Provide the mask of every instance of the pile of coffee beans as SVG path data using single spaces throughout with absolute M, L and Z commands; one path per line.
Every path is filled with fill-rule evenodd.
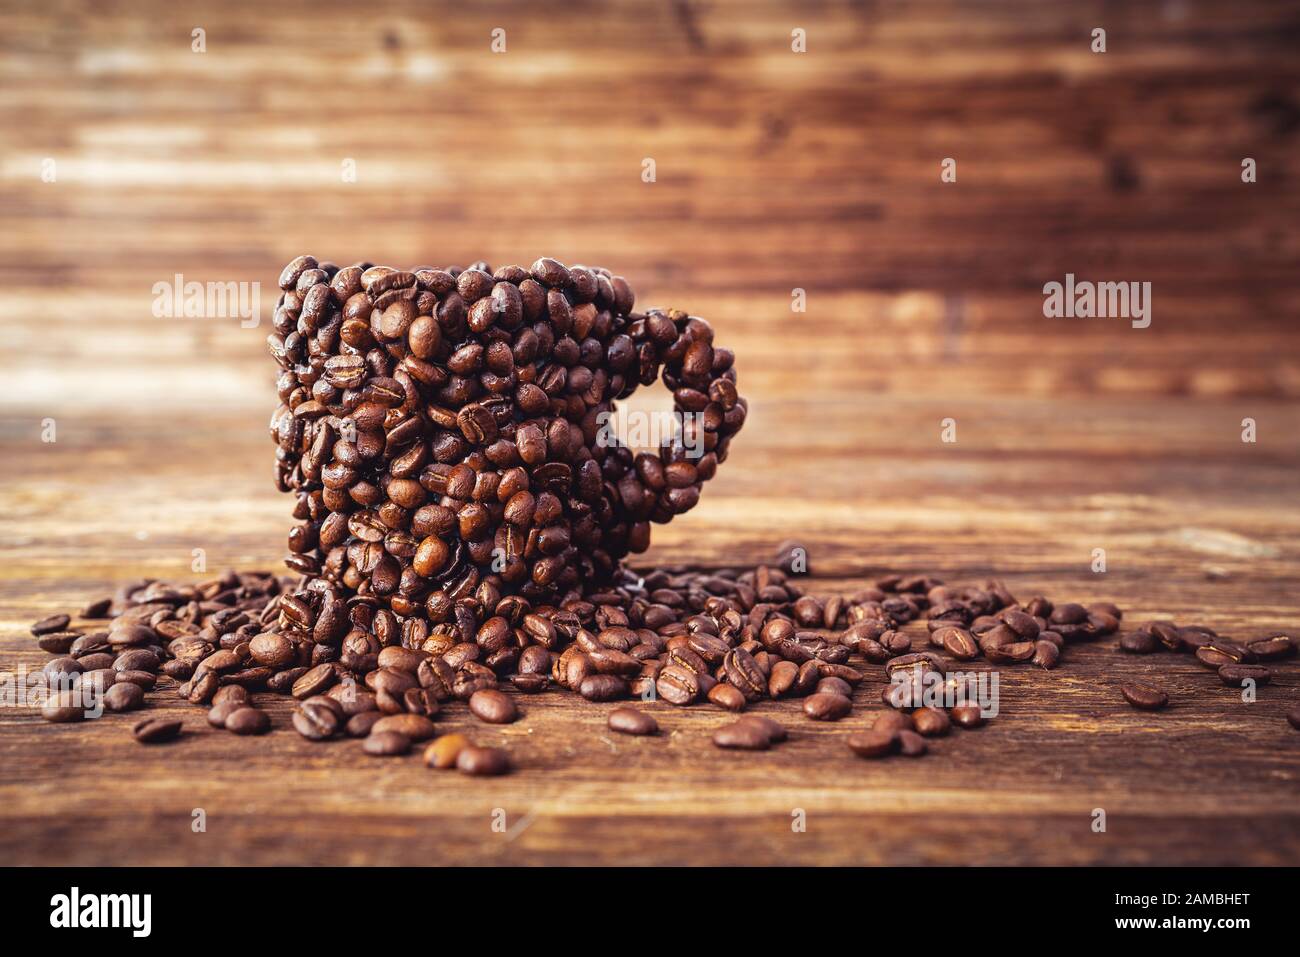
M 357 598 L 434 636 L 456 627 L 459 604 L 485 582 L 500 595 L 519 595 L 524 602 L 552 602 L 618 576 L 620 559 L 649 546 L 651 522 L 664 523 L 695 506 L 745 420 L 747 405 L 737 392 L 733 352 L 715 344 L 708 322 L 679 311 L 633 312 L 635 294 L 624 279 L 605 270 L 540 259 L 530 266 L 405 269 L 361 263 L 340 267 L 301 255 L 283 270 L 269 349 L 281 370 L 277 386 L 281 403 L 271 420 L 278 487 L 294 494 L 297 524 L 289 534 L 290 567 L 320 584 L 306 597 L 296 626 L 318 643 L 339 644 L 349 629 L 344 603 Z M 672 394 L 678 428 L 653 452 L 635 453 L 617 441 L 607 423 L 616 401 L 661 378 Z
M 1124 653 L 1145 655 L 1158 652 L 1191 653 L 1201 665 L 1216 672 L 1224 686 L 1240 688 L 1251 682 L 1257 687 L 1270 684 L 1273 676 L 1272 669 L 1263 662 L 1282 660 L 1296 654 L 1296 639 L 1284 634 L 1273 634 L 1242 642 L 1217 634 L 1214 630 L 1202 625 L 1177 626 L 1173 621 L 1161 620 L 1145 623 L 1120 638 L 1119 647 Z M 1129 684 L 1120 688 L 1124 698 L 1134 707 L 1145 710 L 1158 710 L 1168 705 L 1169 699 L 1166 692 L 1151 684 Z M 1293 726 L 1300 726 L 1288 716 Z

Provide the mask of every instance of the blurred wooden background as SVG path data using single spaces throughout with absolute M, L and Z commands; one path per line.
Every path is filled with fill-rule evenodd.
M 262 282 L 264 317 L 270 317 L 280 265 L 303 251 L 340 262 L 530 262 L 539 255 L 607 265 L 630 278 L 643 304 L 675 305 L 708 317 L 737 354 L 751 421 L 699 510 L 657 533 L 648 561 L 733 563 L 768 557 L 779 538 L 803 537 L 817 569 L 851 581 L 891 568 L 963 577 L 1004 573 L 1020 591 L 1121 600 L 1134 616 L 1177 615 L 1241 634 L 1294 627 L 1300 454 L 1300 155 L 1300 7 L 1266 2 L 819 2 L 485 3 L 19 2 L 0 0 L 0 320 L 9 357 L 0 404 L 0 661 L 34 663 L 24 625 L 131 574 L 188 577 L 195 547 L 213 568 L 277 563 L 289 505 L 273 491 L 266 421 L 275 402 L 265 334 L 234 319 L 153 319 L 155 282 Z M 1241 853 L 1296 861 L 1295 760 L 1223 772 L 1203 796 L 1185 794 L 1183 765 L 1116 764 L 1113 750 L 1077 767 L 1081 782 L 1112 772 L 1117 794 L 1156 780 L 1192 835 L 1203 815 L 1227 803 L 1282 824 Z M 1122 320 L 1045 320 L 1041 287 L 1070 271 L 1081 279 L 1152 282 L 1153 324 L 1141 331 Z M 1156 861 L 1181 841 L 1184 860 L 1216 860 L 1223 851 L 1148 828 L 1153 844 L 1044 850 L 1045 859 Z M 1026 860 L 1025 834 L 994 818 L 985 860 Z M 18 793 L 13 815 L 26 832 L 51 796 Z M 9 758 L 31 754 L 26 720 L 8 728 Z M 1262 746 L 1255 717 L 1211 715 Z M 1027 764 L 1005 793 L 1041 784 L 1043 768 Z M 1276 725 L 1287 684 L 1261 707 Z M 958 443 L 939 442 L 943 418 L 958 420 Z M 810 859 L 868 852 L 831 843 Z M 1096 547 L 1108 552 L 1106 576 L 1088 570 Z M 1107 53 L 1089 51 L 1094 27 L 1107 30 Z M 940 182 L 943 158 L 957 160 L 957 183 Z M 1244 157 L 1258 162 L 1258 183 L 1241 182 Z M 1257 420 L 1258 442 L 1240 441 L 1244 417 Z M 806 289 L 807 312 L 791 312 L 792 289 Z M 807 53 L 791 52 L 793 29 L 806 30 Z M 491 52 L 493 29 L 505 29 L 506 53 Z M 657 182 L 641 181 L 644 159 L 656 161 Z M 40 441 L 45 419 L 56 423 L 58 442 Z

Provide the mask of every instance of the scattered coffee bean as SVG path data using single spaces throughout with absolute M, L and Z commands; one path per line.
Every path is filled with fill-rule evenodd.
M 766 750 L 770 747 L 772 740 L 770 733 L 764 726 L 753 722 L 738 721 L 718 729 L 712 736 L 712 743 L 719 748 L 743 750 Z
M 503 749 L 466 745 L 459 750 L 456 759 L 456 766 L 459 771 L 471 776 L 497 776 L 507 774 L 510 769 L 510 760 Z
M 364 753 L 374 756 L 400 756 L 409 752 L 411 745 L 411 740 L 405 735 L 395 731 L 377 732 L 373 732 L 366 738 L 363 744 Z
M 942 736 L 950 731 L 951 721 L 948 714 L 943 711 L 933 708 L 926 707 L 917 709 L 911 716 L 916 733 L 926 737 Z M 907 730 L 905 727 L 897 730 Z
M 909 757 L 918 757 L 923 755 L 927 752 L 928 748 L 925 738 L 918 733 L 904 729 L 897 732 L 898 750 L 901 755 Z
M 837 721 L 848 715 L 852 709 L 851 699 L 844 695 L 832 693 L 816 693 L 805 699 L 803 706 L 804 713 L 811 719 L 821 721 Z
M 657 722 L 652 716 L 633 708 L 617 708 L 608 715 L 608 727 L 615 732 L 632 735 L 653 735 L 659 733 L 659 726 Z
M 1168 703 L 1168 694 L 1156 687 L 1148 684 L 1135 682 L 1121 685 L 1121 692 L 1123 696 L 1133 707 L 1143 710 L 1156 710 L 1164 708 Z
M 899 741 L 897 732 L 884 730 L 872 730 L 872 731 L 853 733 L 846 738 L 847 745 L 857 757 L 868 758 L 878 758 L 886 756 L 892 753 L 897 749 Z
M 469 710 L 483 722 L 497 724 L 511 723 L 519 718 L 518 710 L 512 698 L 504 693 L 496 690 L 486 689 L 475 692 L 469 699 Z
M 151 717 L 143 720 L 134 725 L 132 731 L 133 735 L 138 742 L 146 744 L 162 743 L 175 739 L 179 734 L 182 728 L 182 721 L 177 719 L 158 717 Z
M 106 710 L 113 712 L 124 712 L 139 709 L 144 703 L 145 695 L 143 689 L 135 684 L 127 682 L 120 682 L 107 689 L 103 695 L 103 703 Z
M 264 712 L 255 708 L 244 706 L 234 710 L 226 717 L 224 725 L 226 729 L 237 735 L 257 735 L 262 734 L 270 730 L 271 724 L 269 716 Z
M 978 705 L 959 705 L 948 710 L 952 722 L 965 729 L 974 729 L 983 726 L 986 720 Z
M 1273 672 L 1267 667 L 1259 665 L 1235 664 L 1225 664 L 1218 669 L 1218 674 L 1224 686 L 1240 687 L 1248 680 L 1253 681 L 1257 686 L 1269 685 Z
M 456 767 L 459 753 L 471 743 L 464 735 L 452 733 L 440 736 L 431 742 L 424 751 L 424 760 L 426 765 L 431 768 L 442 770 L 450 769 Z

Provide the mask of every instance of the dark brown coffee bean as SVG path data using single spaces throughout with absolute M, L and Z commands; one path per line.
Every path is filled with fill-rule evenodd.
M 1050 670 L 1057 667 L 1060 657 L 1060 648 L 1053 642 L 1041 639 L 1034 642 L 1035 652 L 1031 662 L 1046 670 Z
M 839 720 L 848 715 L 852 709 L 852 702 L 847 696 L 831 693 L 816 693 L 805 699 L 803 706 L 804 713 L 811 719 L 821 721 L 834 721 Z
M 48 653 L 61 656 L 68 655 L 76 641 L 82 637 L 81 633 L 72 631 L 58 631 L 43 634 L 38 637 L 37 643 L 40 648 Z
M 481 720 L 488 723 L 499 724 L 511 723 L 519 718 L 518 710 L 512 698 L 497 690 L 479 690 L 471 696 L 468 703 L 470 711 Z
M 728 681 L 743 693 L 747 700 L 757 700 L 765 695 L 767 688 L 767 678 L 757 664 L 753 656 L 741 647 L 729 650 L 724 657 L 724 667 Z
M 659 729 L 657 721 L 651 716 L 634 708 L 618 708 L 611 712 L 608 718 L 608 727 L 612 730 L 620 733 L 632 735 L 653 735 L 658 733 Z
M 345 726 L 345 732 L 349 737 L 358 738 L 365 738 L 377 723 L 384 718 L 384 714 L 377 710 L 355 713 L 348 718 Z
M 928 749 L 926 741 L 919 733 L 903 729 L 897 733 L 898 747 L 898 753 L 907 757 L 918 757 L 924 755 Z
M 1254 654 L 1244 646 L 1230 640 L 1221 638 L 1216 638 L 1198 648 L 1195 653 L 1197 660 L 1205 666 L 1216 670 L 1224 664 L 1253 664 L 1256 660 Z
M 768 730 L 761 725 L 750 722 L 738 721 L 718 729 L 712 736 L 712 742 L 717 747 L 725 749 L 750 750 L 768 750 L 772 740 Z
M 110 674 L 114 677 L 113 683 L 128 683 L 136 685 L 144 691 L 152 690 L 156 686 L 157 676 L 150 672 L 144 671 L 127 670 Z M 97 672 L 93 674 L 105 674 L 102 672 Z
M 737 719 L 737 723 L 745 723 L 754 724 L 763 729 L 773 743 L 779 743 L 788 739 L 788 733 L 785 727 L 775 720 L 765 716 L 753 714 L 749 714 Z
M 746 706 L 746 697 L 738 688 L 729 683 L 723 682 L 715 685 L 709 690 L 706 697 L 712 703 L 726 710 L 736 712 L 743 711 Z
M 1225 664 L 1218 669 L 1219 676 L 1223 684 L 1230 687 L 1241 687 L 1245 681 L 1251 680 L 1260 686 L 1269 684 L 1273 673 L 1268 667 L 1260 665 L 1234 664 Z
M 327 740 L 336 734 L 343 720 L 344 708 L 339 702 L 327 696 L 315 696 L 300 703 L 291 720 L 293 727 L 301 736 L 314 741 Z
M 922 736 L 929 737 L 942 736 L 949 732 L 951 724 L 948 714 L 938 709 L 924 707 L 916 710 L 911 716 L 915 731 Z M 906 730 L 904 727 L 898 730 Z
M 1245 647 L 1260 660 L 1272 660 L 1286 657 L 1295 653 L 1296 649 L 1296 643 L 1291 637 L 1284 635 L 1277 635 L 1272 637 L 1249 642 Z
M 257 735 L 262 734 L 270 730 L 271 724 L 269 716 L 265 712 L 252 707 L 244 706 L 234 710 L 226 717 L 225 728 L 235 734 L 240 735 Z
M 898 745 L 898 736 L 896 732 L 880 730 L 873 730 L 865 732 L 858 732 L 850 735 L 845 739 L 847 745 L 858 757 L 871 759 L 884 757 L 894 752 Z
M 1168 695 L 1160 689 L 1149 684 L 1133 682 L 1121 686 L 1121 692 L 1123 696 L 1133 707 L 1143 710 L 1157 710 L 1165 707 L 1168 703 Z
M 979 706 L 975 705 L 959 705 L 949 709 L 949 715 L 953 723 L 963 728 L 972 729 L 980 727 L 986 722 Z
M 242 702 L 223 701 L 214 703 L 207 713 L 207 721 L 212 727 L 224 729 L 226 718 L 235 711 L 245 706 Z
M 912 715 L 899 711 L 887 711 L 879 713 L 875 719 L 872 727 L 874 731 L 884 732 L 892 736 L 901 730 L 915 730 L 915 723 Z
M 1300 730 L 1300 705 L 1291 709 L 1287 714 L 1287 719 L 1293 728 Z
M 694 672 L 676 665 L 669 665 L 662 670 L 656 682 L 656 689 L 659 696 L 670 703 L 677 705 L 687 705 L 698 699 L 701 690 L 699 676 Z
M 190 682 L 187 697 L 191 704 L 207 704 L 212 700 L 218 688 L 219 680 L 216 673 L 207 671 Z
M 780 698 L 790 693 L 793 688 L 799 672 L 799 666 L 789 661 L 782 660 L 776 662 L 772 667 L 768 680 L 768 693 L 773 698 Z
M 367 755 L 386 757 L 403 755 L 409 752 L 411 745 L 411 740 L 406 735 L 393 731 L 374 732 L 373 728 L 371 734 L 364 740 L 363 749 Z
M 134 738 L 139 742 L 145 744 L 163 743 L 175 739 L 179 734 L 182 728 L 182 720 L 159 717 L 151 717 L 143 720 L 134 725 L 132 730 Z
M 124 712 L 139 709 L 144 703 L 145 696 L 143 689 L 137 685 L 129 682 L 116 683 L 104 692 L 103 703 L 106 710 L 113 712 Z
M 817 693 L 831 693 L 838 694 L 851 699 L 853 690 L 849 683 L 840 678 L 832 676 L 825 676 L 820 679 L 814 690 Z
M 301 700 L 315 696 L 323 692 L 335 681 L 337 674 L 335 667 L 332 663 L 323 663 L 312 668 L 293 683 L 291 693 L 294 698 Z
M 1158 651 L 1162 646 L 1160 641 L 1153 632 L 1140 630 L 1125 634 L 1120 638 L 1119 646 L 1122 651 L 1135 654 L 1149 654 Z
M 459 771 L 470 776 L 499 776 L 509 773 L 511 765 L 507 753 L 501 749 L 466 745 L 459 750 L 456 759 L 456 766 Z
M 958 660 L 971 660 L 979 656 L 980 649 L 973 636 L 969 631 L 956 627 L 944 627 L 933 633 L 931 638 L 937 638 L 947 653 Z
M 409 713 L 382 716 L 371 725 L 370 731 L 371 735 L 387 732 L 396 732 L 415 742 L 428 740 L 437 734 L 434 722 L 424 715 Z M 479 692 L 483 694 L 492 692 Z
M 589 675 L 583 679 L 578 689 L 580 695 L 590 701 L 610 701 L 626 697 L 628 693 L 628 685 L 626 679 L 613 675 Z
M 48 634 L 65 631 L 71 620 L 70 616 L 66 614 L 55 614 L 42 619 L 32 624 L 30 628 L 31 634 L 38 637 Z
M 66 723 L 84 720 L 88 709 L 92 706 L 79 691 L 69 690 L 49 694 L 45 699 L 41 709 L 42 716 L 45 720 L 56 723 Z

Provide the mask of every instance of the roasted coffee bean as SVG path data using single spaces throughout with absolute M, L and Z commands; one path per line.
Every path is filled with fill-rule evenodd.
M 852 709 L 851 699 L 844 695 L 824 692 L 814 694 L 805 699 L 803 706 L 804 713 L 811 719 L 821 721 L 836 721 L 848 715 Z
M 1256 661 L 1254 654 L 1243 646 L 1226 639 L 1216 639 L 1196 649 L 1195 655 L 1199 662 L 1205 666 L 1216 670 L 1226 664 L 1252 664 Z
M 1168 695 L 1157 687 L 1143 683 L 1132 682 L 1122 685 L 1120 690 L 1123 696 L 1133 707 L 1143 710 L 1157 710 L 1165 707 L 1168 703 Z
M 928 748 L 925 738 L 918 733 L 904 729 L 897 732 L 898 748 L 898 753 L 907 757 L 918 757 L 923 755 L 927 752 Z
M 849 735 L 845 740 L 850 750 L 859 757 L 871 759 L 884 757 L 892 753 L 897 749 L 899 740 L 897 731 L 873 730 L 865 732 L 859 732 Z
M 48 653 L 61 656 L 68 655 L 77 641 L 82 637 L 81 633 L 73 631 L 57 631 L 42 634 L 38 638 L 37 643 L 40 648 Z
M 628 685 L 626 679 L 613 675 L 589 675 L 583 679 L 578 689 L 579 694 L 587 700 L 600 702 L 615 700 L 626 697 L 628 693 Z
M 293 727 L 302 737 L 315 741 L 327 740 L 335 735 L 339 729 L 343 719 L 343 708 L 338 702 L 326 696 L 316 696 L 306 699 L 300 703 L 291 720 Z
M 734 685 L 725 682 L 714 685 L 708 692 L 706 696 L 710 702 L 726 710 L 736 712 L 743 711 L 746 706 L 746 696 Z
M 219 680 L 216 673 L 208 671 L 190 681 L 187 697 L 191 704 L 207 704 L 212 700 L 218 688 Z
M 1291 709 L 1287 714 L 1287 719 L 1293 728 L 1300 730 L 1300 706 Z
M 926 737 L 940 736 L 949 733 L 951 723 L 948 714 L 935 708 L 924 707 L 916 710 L 911 716 L 915 731 L 919 734 Z M 898 730 L 906 730 L 904 727 Z
M 503 749 L 483 747 L 468 744 L 461 748 L 456 757 L 456 766 L 459 771 L 470 776 L 499 776 L 509 773 L 511 765 L 507 754 Z
M 270 730 L 271 724 L 269 716 L 265 712 L 252 707 L 244 706 L 234 710 L 225 718 L 225 728 L 235 734 L 240 735 L 257 735 L 262 734 Z
M 768 693 L 773 698 L 779 698 L 789 694 L 792 690 L 799 674 L 800 668 L 792 662 L 782 660 L 773 664 L 768 680 Z
M 375 710 L 357 713 L 348 718 L 344 727 L 347 735 L 354 738 L 365 738 L 373 728 L 385 716 L 382 712 Z
M 892 736 L 901 730 L 915 730 L 915 723 L 912 715 L 901 711 L 886 711 L 878 714 L 872 726 L 873 730 L 883 732 Z
M 1060 661 L 1060 649 L 1057 645 L 1050 641 L 1040 639 L 1034 642 L 1035 650 L 1032 663 L 1046 670 L 1054 669 Z
M 151 690 L 155 687 L 157 679 L 153 673 L 144 671 L 127 670 L 108 674 L 116 679 L 112 683 L 128 683 L 136 685 L 143 691 Z M 103 672 L 98 672 L 94 674 L 103 674 Z
M 150 717 L 139 722 L 133 726 L 132 732 L 136 741 L 145 744 L 163 743 L 175 739 L 179 734 L 182 728 L 182 720 L 159 717 Z
M 814 690 L 817 693 L 832 693 L 851 698 L 853 690 L 849 683 L 840 678 L 832 676 L 825 676 L 820 679 Z
M 223 701 L 214 703 L 207 713 L 207 721 L 212 727 L 224 729 L 226 719 L 235 711 L 245 707 L 243 702 Z
M 937 638 L 944 649 L 950 655 L 959 660 L 971 660 L 979 656 L 980 649 L 973 636 L 969 631 L 956 627 L 946 627 L 932 633 L 932 638 Z
M 291 695 L 300 701 L 320 694 L 333 684 L 337 676 L 336 669 L 332 663 L 326 663 L 315 666 L 292 683 Z
M 750 714 L 737 719 L 737 723 L 754 724 L 761 728 L 773 743 L 779 743 L 787 740 L 788 734 L 786 728 L 774 719 L 761 715 Z
M 1256 656 L 1260 660 L 1273 660 L 1283 658 L 1296 653 L 1296 644 L 1291 637 L 1284 635 L 1278 635 L 1250 642 L 1246 646 L 1249 652 Z
M 747 700 L 756 700 L 764 696 L 767 689 L 767 679 L 751 655 L 742 648 L 736 648 L 727 652 L 724 658 L 724 665 L 727 681 L 738 689 Z
M 1124 635 L 1120 638 L 1119 647 L 1123 651 L 1135 654 L 1149 654 L 1158 651 L 1162 646 L 1160 641 L 1155 634 L 1149 631 L 1138 630 Z
M 70 616 L 66 614 L 55 614 L 42 619 L 31 625 L 30 629 L 32 636 L 40 636 L 63 631 L 67 628 L 71 620 Z
M 715 746 L 725 749 L 748 750 L 767 750 L 773 741 L 769 732 L 763 725 L 744 721 L 738 721 L 718 729 L 712 736 L 712 741 Z
M 80 691 L 61 691 L 47 695 L 42 705 L 41 714 L 45 720 L 57 723 L 64 723 L 84 720 L 87 716 L 87 711 L 92 705 Z
M 632 735 L 653 735 L 659 733 L 659 725 L 653 717 L 643 712 L 633 708 L 618 708 L 610 713 L 608 719 L 608 727 L 612 730 L 620 733 Z
M 511 723 L 519 718 L 518 710 L 512 698 L 502 692 L 495 690 L 480 690 L 471 696 L 468 703 L 470 711 L 481 720 L 487 723 L 500 724 Z
M 441 736 L 432 741 L 426 748 L 423 755 L 424 761 L 427 766 L 434 769 L 445 770 L 456 767 L 458 758 L 461 751 L 470 746 L 470 741 L 463 735 L 454 733 Z
M 409 713 L 382 716 L 372 725 L 370 731 L 371 735 L 387 732 L 396 732 L 408 738 L 413 742 L 420 742 L 432 738 L 436 733 L 436 725 L 427 716 Z
M 659 696 L 671 704 L 684 705 L 694 702 L 700 695 L 700 683 L 699 676 L 691 670 L 674 665 L 669 665 L 662 670 L 656 682 L 656 689 Z
M 372 728 L 371 734 L 363 741 L 363 749 L 366 754 L 379 757 L 399 756 L 408 753 L 411 747 L 411 739 L 405 735 L 395 731 L 376 731 Z
M 138 709 L 143 705 L 145 697 L 143 689 L 137 685 L 129 682 L 120 682 L 107 689 L 103 695 L 103 703 L 106 710 L 113 712 L 124 712 Z
M 1248 680 L 1252 681 L 1257 685 L 1266 685 L 1270 683 L 1272 675 L 1271 669 L 1261 665 L 1237 664 L 1225 664 L 1218 669 L 1218 674 L 1223 684 L 1232 687 L 1240 687 Z
M 980 727 L 986 722 L 979 706 L 975 705 L 959 705 L 949 709 L 949 715 L 953 723 L 963 728 L 972 729 Z

